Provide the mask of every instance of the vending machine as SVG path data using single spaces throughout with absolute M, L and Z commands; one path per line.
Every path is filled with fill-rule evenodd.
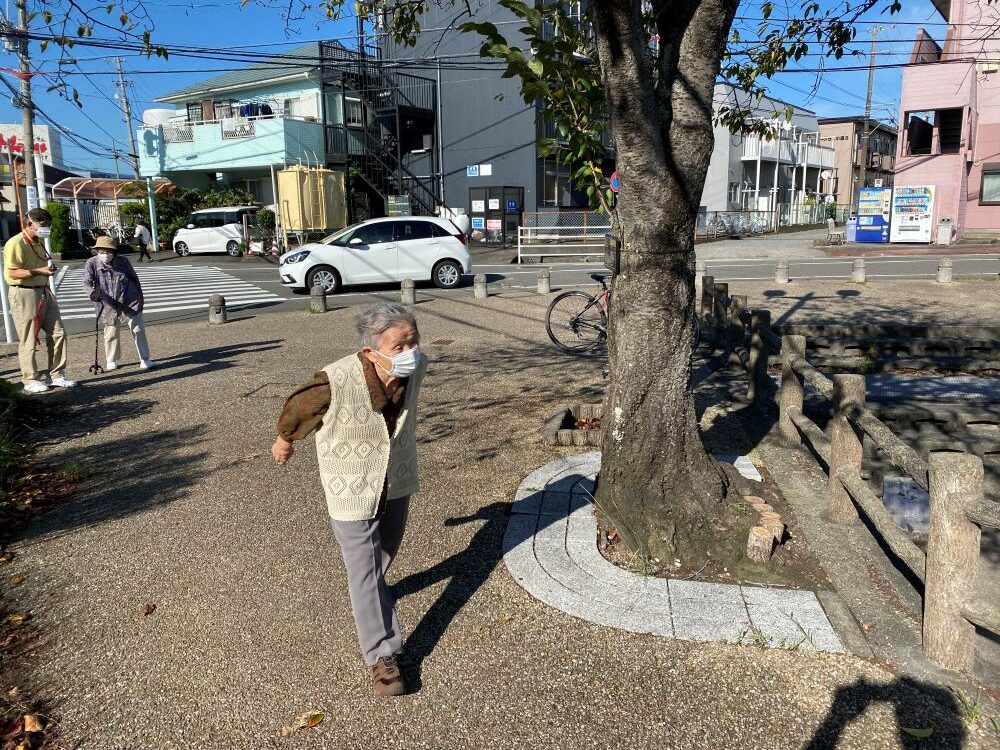
M 856 241 L 860 243 L 889 243 L 892 198 L 892 188 L 877 188 L 862 188 L 859 193 L 856 233 Z
M 933 229 L 933 214 L 935 186 L 895 186 L 893 190 L 890 235 L 890 242 L 897 243 L 901 242 L 930 243 Z

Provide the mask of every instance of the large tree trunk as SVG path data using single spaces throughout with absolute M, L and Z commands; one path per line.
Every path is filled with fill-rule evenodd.
M 638 0 L 599 0 L 591 4 L 597 47 L 611 112 L 621 190 L 615 219 L 623 241 L 620 273 L 615 278 L 610 309 L 609 352 L 610 384 L 605 398 L 603 452 L 597 501 L 599 509 L 613 522 L 627 542 L 647 556 L 692 563 L 705 556 L 712 543 L 712 523 L 723 515 L 727 483 L 724 474 L 708 455 L 699 436 L 690 381 L 694 312 L 694 227 L 712 147 L 712 99 L 722 53 L 737 3 L 733 0 L 654 1 L 661 47 L 659 58 L 653 56 Z

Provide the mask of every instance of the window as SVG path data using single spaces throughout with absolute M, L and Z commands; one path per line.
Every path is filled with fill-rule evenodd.
M 190 122 L 201 122 L 203 112 L 201 102 L 187 104 L 187 120 Z
M 940 146 L 940 153 L 958 153 L 961 147 L 963 111 L 960 107 L 955 109 L 940 110 L 936 113 L 938 122 Z
M 349 126 L 363 127 L 365 124 L 364 112 L 361 100 L 348 97 L 346 96 L 344 105 L 345 109 L 345 123 Z
M 445 228 L 440 226 L 436 224 L 430 224 L 434 237 L 447 237 L 452 236 Z
M 982 178 L 980 197 L 980 204 L 993 205 L 1000 205 L 1000 162 L 984 163 Z
M 402 221 L 396 223 L 396 241 L 431 239 L 433 236 L 432 225 L 428 222 L 424 221 Z
M 908 148 L 908 155 L 930 155 L 933 141 L 934 119 L 934 112 L 913 112 L 906 115 L 906 125 Z
M 352 235 L 351 240 L 356 239 L 360 239 L 364 244 L 369 245 L 389 242 L 393 242 L 393 235 L 394 227 L 397 222 L 380 222 L 373 224 L 361 227 Z
M 728 194 L 727 199 L 729 204 L 737 204 L 739 201 L 739 182 L 731 182 L 728 186 Z

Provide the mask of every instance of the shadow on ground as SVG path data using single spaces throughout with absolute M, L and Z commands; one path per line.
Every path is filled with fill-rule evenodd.
M 898 678 L 887 684 L 872 683 L 863 679 L 837 689 L 832 706 L 804 750 L 835 750 L 842 735 L 849 724 L 878 703 L 888 704 L 894 712 L 900 745 L 907 750 L 932 747 L 942 750 L 958 750 L 965 746 L 967 733 L 957 701 L 951 692 L 933 684 L 909 678 Z

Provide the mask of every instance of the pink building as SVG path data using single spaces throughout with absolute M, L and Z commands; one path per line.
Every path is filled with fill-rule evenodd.
M 904 68 L 895 182 L 897 186 L 934 185 L 934 229 L 941 218 L 952 218 L 958 236 L 968 240 L 1000 238 L 1000 37 L 996 32 L 1000 19 L 1000 7 L 990 0 L 933 0 L 935 7 L 950 25 L 942 48 L 922 29 L 918 32 L 908 67 Z

